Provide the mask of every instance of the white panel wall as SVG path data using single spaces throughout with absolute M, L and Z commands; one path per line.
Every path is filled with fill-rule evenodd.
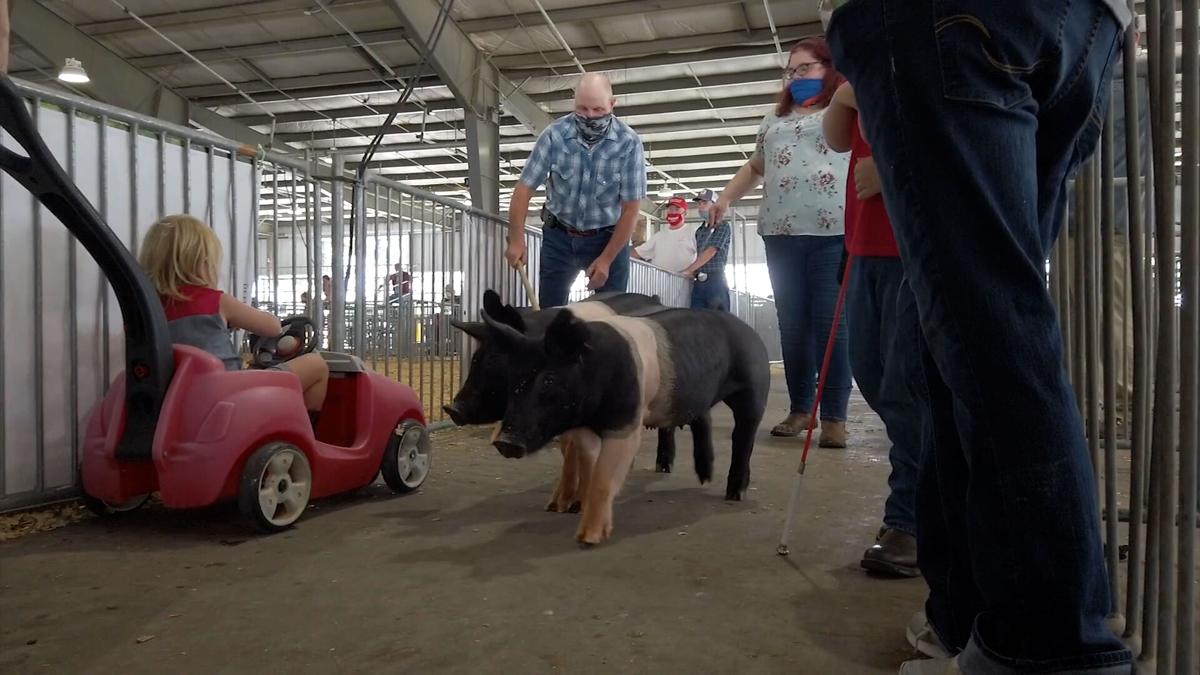
M 0 334 L 4 346 L 0 356 L 0 508 L 33 501 L 74 485 L 77 441 L 91 408 L 123 365 L 123 337 L 120 311 L 97 266 L 57 220 L 14 181 L 6 176 L 0 179 Z M 60 109 L 43 106 L 35 112 L 39 129 L 49 148 L 115 232 L 133 251 L 162 206 L 165 213 L 183 212 L 186 192 L 191 213 L 203 217 L 215 228 L 225 249 L 226 262 L 222 288 L 246 299 L 253 276 L 253 226 L 251 196 L 258 193 L 251 165 L 218 150 L 210 160 L 207 147 L 191 147 L 186 178 L 183 169 L 185 151 L 179 139 L 141 133 L 135 138 L 127 126 L 87 116 L 71 117 Z M 0 132 L 0 142 L 16 150 L 16 144 Z

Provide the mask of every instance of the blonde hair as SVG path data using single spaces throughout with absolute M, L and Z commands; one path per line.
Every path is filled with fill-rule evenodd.
M 164 216 L 152 225 L 145 237 L 140 250 L 139 261 L 160 295 L 179 300 L 188 299 L 180 290 L 183 285 L 211 287 L 217 286 L 219 266 L 222 254 L 221 245 L 212 228 L 199 219 L 185 214 Z

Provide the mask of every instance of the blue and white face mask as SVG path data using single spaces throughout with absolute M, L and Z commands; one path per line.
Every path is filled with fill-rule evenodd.
M 611 125 L 614 115 L 610 112 L 600 117 L 590 118 L 583 116 L 576 112 L 574 115 L 577 131 L 581 139 L 588 145 L 594 145 L 606 135 Z

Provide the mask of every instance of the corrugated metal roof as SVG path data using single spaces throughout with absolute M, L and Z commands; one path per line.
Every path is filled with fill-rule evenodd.
M 57 0 L 43 4 L 108 48 L 196 102 L 268 133 L 295 149 L 311 148 L 321 153 L 364 146 L 397 98 L 402 82 L 386 74 L 375 59 L 407 76 L 420 56 L 406 38 L 396 13 L 382 0 L 321 0 L 327 11 L 314 0 L 121 0 L 125 5 L 261 103 L 250 104 L 180 52 L 106 0 Z M 607 72 L 618 94 L 618 114 L 642 133 L 653 165 L 683 177 L 689 187 L 718 187 L 735 172 L 751 145 L 760 118 L 778 92 L 780 58 L 768 26 L 767 4 L 786 50 L 793 39 L 817 31 L 816 2 L 707 0 L 541 0 L 561 34 L 589 70 Z M 451 16 L 480 50 L 552 116 L 569 111 L 577 71 L 533 0 L 455 0 Z M 461 110 L 430 70 L 414 93 L 412 111 L 399 115 L 376 158 L 384 171 L 442 192 L 459 191 L 429 172 L 466 171 Z M 533 142 L 528 131 L 508 115 L 501 117 L 502 153 L 507 168 L 520 168 Z M 56 66 L 18 43 L 13 49 L 13 71 L 29 79 L 52 80 Z M 370 46 L 368 55 L 342 27 L 346 26 Z

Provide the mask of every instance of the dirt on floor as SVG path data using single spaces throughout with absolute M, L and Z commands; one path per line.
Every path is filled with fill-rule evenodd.
M 782 379 L 779 375 L 753 460 L 752 488 L 742 503 L 722 501 L 731 420 L 722 406 L 715 415 L 718 483 L 699 487 L 693 473 L 688 432 L 679 432 L 680 455 L 673 474 L 654 474 L 653 436 L 649 435 L 616 505 L 614 539 L 585 551 L 573 542 L 578 516 L 543 511 L 560 463 L 553 448 L 523 460 L 505 460 L 487 444 L 487 428 L 436 433 L 434 471 L 420 492 L 396 498 L 381 486 L 314 504 L 294 529 L 274 536 L 254 536 L 240 525 L 230 507 L 182 513 L 152 505 L 118 520 L 88 519 L 0 543 L 0 673 L 232 673 L 251 672 L 354 673 L 891 673 L 911 654 L 902 629 L 924 596 L 922 581 L 871 578 L 857 564 L 879 525 L 888 469 L 885 440 L 878 420 L 857 399 L 852 405 L 850 450 L 812 450 L 788 558 L 775 553 L 802 440 L 771 438 L 766 432 L 786 411 Z

